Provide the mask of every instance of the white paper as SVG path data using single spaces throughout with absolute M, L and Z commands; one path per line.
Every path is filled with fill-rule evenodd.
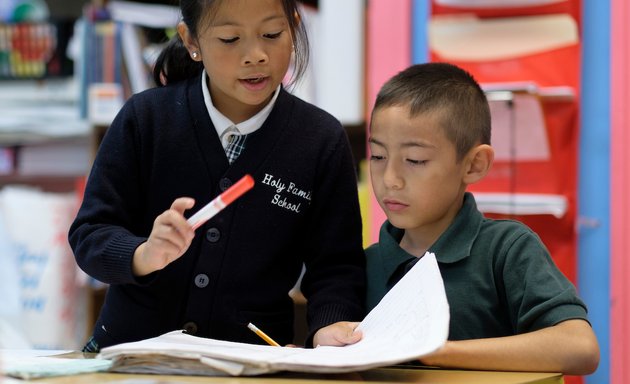
M 167 362 L 178 358 L 191 360 L 185 364 L 197 362 L 212 364 L 208 374 L 219 375 L 254 375 L 282 370 L 302 372 L 348 372 L 395 364 L 417 359 L 440 348 L 447 340 L 449 325 L 449 309 L 443 283 L 434 254 L 427 253 L 415 265 L 390 291 L 358 326 L 363 333 L 363 339 L 356 344 L 343 347 L 324 346 L 311 349 L 265 346 L 194 337 L 177 330 L 155 338 L 103 348 L 99 357 L 114 360 L 113 371 L 167 373 L 175 374 L 182 373 L 181 365 Z M 135 358 L 132 366 L 127 365 L 130 358 Z
M 552 215 L 558 218 L 562 218 L 566 213 L 568 209 L 568 201 L 566 197 L 562 195 L 542 194 L 510 193 L 499 193 L 473 192 L 478 207 L 481 212 L 488 213 L 494 213 L 510 215 Z
M 111 365 L 111 361 L 102 359 L 80 359 L 64 357 L 55 357 L 51 350 L 49 352 L 41 350 L 32 352 L 24 351 L 1 351 L 0 356 L 1 361 L 0 368 L 0 372 L 4 375 L 25 379 L 29 379 L 80 374 L 107 370 Z M 57 353 L 62 351 L 53 351 Z
M 568 14 L 545 15 L 482 19 L 468 15 L 442 15 L 432 17 L 429 23 L 429 48 L 446 60 L 482 61 L 503 60 L 541 53 L 573 45 L 579 43 L 579 33 L 576 21 Z
M 511 93 L 511 100 L 489 101 L 492 120 L 492 144 L 495 151 L 495 161 L 548 161 L 551 156 L 542 106 L 539 98 L 535 95 L 520 93 Z
M 108 9 L 113 20 L 130 23 L 147 27 L 156 28 L 172 28 L 176 26 L 180 19 L 180 12 L 177 6 L 158 4 L 149 4 L 130 1 L 121 1 L 113 0 L 108 3 Z
M 78 85 L 75 79 L 46 79 L 46 81 L 26 81 L 6 82 L 0 85 L 0 142 L 12 145 L 16 143 L 21 144 L 51 138 L 89 137 L 91 127 L 87 121 L 80 119 L 78 103 Z
M 436 4 L 455 7 L 470 8 L 493 8 L 497 9 L 517 7 L 529 7 L 549 5 L 552 4 L 565 2 L 568 0 L 435 0 Z

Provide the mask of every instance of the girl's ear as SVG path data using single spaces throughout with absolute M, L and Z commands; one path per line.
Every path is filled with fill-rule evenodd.
M 191 34 L 186 24 L 182 21 L 180 21 L 177 26 L 177 31 L 184 45 L 188 51 L 191 58 L 195 61 L 201 61 L 201 56 L 200 51 L 198 45 L 196 41 Z
M 465 175 L 463 180 L 465 184 L 471 184 L 479 181 L 484 178 L 491 168 L 494 158 L 494 150 L 490 145 L 482 144 L 475 147 L 469 152 L 465 161 L 468 163 Z

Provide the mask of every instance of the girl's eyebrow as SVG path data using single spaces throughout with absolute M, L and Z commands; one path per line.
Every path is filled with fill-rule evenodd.
M 229 20 L 219 20 L 212 23 L 211 24 L 212 27 L 218 27 L 231 26 L 236 27 L 241 26 L 241 24 L 237 22 Z M 285 18 L 284 14 L 279 15 L 275 14 L 277 15 L 272 15 L 265 18 L 260 22 L 265 23 L 279 19 L 283 19 Z

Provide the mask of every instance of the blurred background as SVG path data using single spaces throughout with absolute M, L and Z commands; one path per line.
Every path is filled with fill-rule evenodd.
M 414 62 L 447 61 L 467 69 L 482 85 L 490 101 L 496 162 L 488 178 L 471 188 L 486 216 L 520 219 L 539 233 L 561 270 L 573 281 L 589 307 L 589 315 L 603 351 L 599 370 L 588 378 L 566 378 L 566 382 L 630 383 L 630 330 L 630 287 L 627 281 L 630 222 L 630 162 L 627 154 L 630 82 L 627 68 L 630 48 L 630 5 L 621 0 L 315 0 L 300 2 L 312 46 L 311 64 L 305 78 L 289 91 L 333 113 L 345 127 L 354 152 L 362 209 L 365 246 L 375 242 L 384 216 L 370 191 L 366 158 L 366 141 L 371 105 L 380 86 L 390 77 Z M 112 119 L 128 96 L 154 86 L 150 74 L 153 62 L 179 19 L 177 1 L 55 0 L 0 0 L 0 348 L 77 349 L 85 343 L 107 287 L 78 271 L 67 242 L 67 231 L 82 197 L 83 184 L 100 141 Z M 297 290 L 292 292 L 299 317 L 305 302 Z M 303 321 L 296 317 L 297 332 L 303 331 Z

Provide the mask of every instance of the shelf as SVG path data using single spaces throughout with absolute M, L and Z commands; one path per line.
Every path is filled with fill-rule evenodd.
M 480 84 L 487 96 L 489 101 L 512 101 L 515 94 L 524 93 L 536 96 L 547 101 L 571 101 L 575 99 L 575 90 L 569 86 L 552 86 L 540 87 L 534 82 L 527 81 L 525 82 L 510 82 L 490 83 Z
M 72 192 L 76 190 L 77 183 L 81 180 L 81 176 L 65 176 L 43 175 L 33 175 L 29 176 L 15 175 L 2 175 L 0 178 L 0 188 L 10 185 L 23 185 L 33 187 L 35 187 L 44 191 L 57 193 Z
M 79 117 L 77 85 L 73 79 L 56 79 L 41 81 L 24 81 L 0 82 L 3 91 L 0 95 L 0 146 L 14 146 L 46 142 L 60 139 L 65 140 L 89 137 L 91 128 L 90 124 Z
M 552 194 L 500 193 L 473 192 L 480 212 L 513 215 L 551 215 L 557 218 L 563 217 L 567 211 L 568 207 L 568 202 L 565 196 Z

